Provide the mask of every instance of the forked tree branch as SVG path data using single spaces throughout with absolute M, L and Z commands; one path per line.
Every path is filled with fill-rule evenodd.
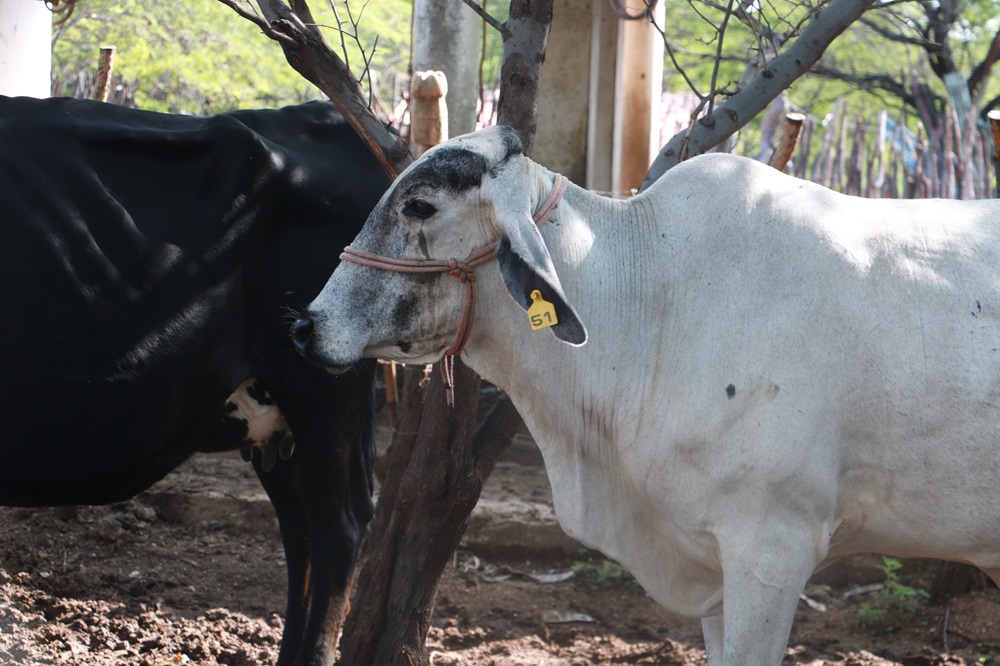
M 465 4 L 475 11 L 483 20 L 486 23 L 498 31 L 504 39 L 507 39 L 507 31 L 506 24 L 502 23 L 490 14 L 481 6 L 472 0 L 464 0 Z
M 409 149 L 399 136 L 377 117 L 366 104 L 360 84 L 345 63 L 326 43 L 316 25 L 306 25 L 314 23 L 306 0 L 291 0 L 295 12 L 281 0 L 258 0 L 263 17 L 249 11 L 237 0 L 219 0 L 242 16 L 258 25 L 266 35 L 280 44 L 290 65 L 305 78 L 315 85 L 329 97 L 389 175 L 394 179 L 412 160 Z
M 875 4 L 875 0 L 833 0 L 824 8 L 815 14 L 796 40 L 723 104 L 669 140 L 656 157 L 640 189 L 645 190 L 669 169 L 687 158 L 705 152 L 733 134 L 745 125 L 783 91 L 817 62 L 829 44 Z

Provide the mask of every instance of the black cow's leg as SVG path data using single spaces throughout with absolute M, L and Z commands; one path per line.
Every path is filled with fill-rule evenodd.
M 277 666 L 293 666 L 303 644 L 309 600 L 307 582 L 309 562 L 308 531 L 305 511 L 298 493 L 294 471 L 289 464 L 277 464 L 270 472 L 263 471 L 260 453 L 254 452 L 254 468 L 275 510 L 278 520 L 286 560 L 288 590 L 284 628 Z
M 371 483 L 374 455 L 374 421 L 371 390 L 358 391 L 358 385 L 369 386 L 374 374 L 374 363 L 365 363 L 355 370 L 350 382 L 342 382 L 317 369 L 304 366 L 301 376 L 266 376 L 265 383 L 284 413 L 296 441 L 295 452 L 288 461 L 279 460 L 270 473 L 254 465 L 270 495 L 283 494 L 275 504 L 282 526 L 282 533 L 289 564 L 289 606 L 284 641 L 298 643 L 297 655 L 292 657 L 291 647 L 282 646 L 280 666 L 328 666 L 333 663 L 360 539 L 372 514 Z M 296 603 L 306 603 L 302 629 L 303 608 Z M 302 555 L 303 541 L 308 555 Z M 275 480 L 265 477 L 276 474 Z M 287 477 L 291 482 L 278 481 Z
M 351 450 L 323 451 L 323 459 L 333 453 L 335 460 L 326 459 L 326 464 L 313 464 L 304 469 L 302 489 L 306 496 L 304 503 L 309 520 L 312 600 L 303 645 L 335 645 L 343 623 L 351 579 L 356 562 L 358 548 L 370 515 L 370 478 L 372 466 L 368 456 L 363 455 L 356 444 Z M 333 486 L 323 468 L 334 468 L 341 470 L 347 482 L 338 488 Z M 374 418 L 362 413 L 357 415 L 352 430 L 368 430 Z M 331 661 L 315 660 L 303 662 L 313 666 L 326 665 Z M 357 481 L 363 478 L 367 480 L 360 489 Z

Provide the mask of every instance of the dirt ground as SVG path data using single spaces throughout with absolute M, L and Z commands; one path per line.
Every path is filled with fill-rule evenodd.
M 273 663 L 278 651 L 284 603 L 284 563 L 274 519 L 249 467 L 236 454 L 200 457 L 144 495 L 124 504 L 82 509 L 67 522 L 48 509 L 0 509 L 0 666 L 47 664 L 94 666 L 193 664 L 243 666 Z M 551 511 L 551 499 L 538 451 L 526 437 L 519 438 L 486 486 L 484 500 L 439 590 L 429 642 L 433 664 L 444 666 L 582 666 L 592 664 L 692 665 L 705 663 L 699 623 L 663 612 L 621 569 L 592 552 L 583 551 L 557 531 Z M 936 563 L 905 561 L 894 594 L 858 591 L 858 586 L 886 581 L 886 575 L 872 565 L 881 561 L 868 557 L 853 560 L 806 588 L 815 608 L 802 601 L 784 664 L 886 665 L 1000 664 L 1000 590 L 969 594 L 938 605 L 905 594 L 906 588 L 926 589 Z

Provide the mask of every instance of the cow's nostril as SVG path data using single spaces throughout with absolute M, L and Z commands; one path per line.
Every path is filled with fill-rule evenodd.
M 314 330 L 314 322 L 312 318 L 307 317 L 300 318 L 292 325 L 290 335 L 294 345 L 299 351 L 304 353 L 307 349 L 312 337 Z

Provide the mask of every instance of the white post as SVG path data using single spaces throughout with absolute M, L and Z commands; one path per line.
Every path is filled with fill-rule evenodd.
M 573 182 L 583 185 L 587 177 L 587 147 L 589 79 L 589 51 L 592 31 L 591 0 L 554 0 L 553 18 L 541 74 L 538 99 L 537 128 L 531 157 L 548 168 L 567 176 Z
M 49 97 L 51 89 L 51 52 L 52 14 L 40 0 L 0 0 L 0 94 L 11 96 L 29 96 L 41 98 Z

